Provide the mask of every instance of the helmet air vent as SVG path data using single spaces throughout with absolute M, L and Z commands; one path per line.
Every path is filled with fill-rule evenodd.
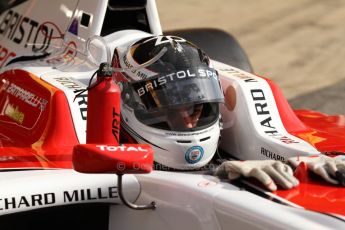
M 175 142 L 180 143 L 192 143 L 192 141 L 190 140 L 178 140 Z
M 206 141 L 206 140 L 210 139 L 210 136 L 200 139 L 200 142 Z

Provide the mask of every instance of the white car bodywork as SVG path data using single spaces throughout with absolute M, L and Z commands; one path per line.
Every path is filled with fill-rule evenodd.
M 0 215 L 22 212 L 40 208 L 79 203 L 105 202 L 110 204 L 109 229 L 264 229 L 342 229 L 345 225 L 344 221 L 331 216 L 309 211 L 276 197 L 273 201 L 244 190 L 226 181 L 221 181 L 215 177 L 206 175 L 202 172 L 185 173 L 181 172 L 167 172 L 155 171 L 147 175 L 125 175 L 124 194 L 131 201 L 140 204 L 147 204 L 154 200 L 157 204 L 156 210 L 135 211 L 123 206 L 117 197 L 116 175 L 79 174 L 71 170 L 34 170 L 32 171 L 10 171 L 0 173 Z M 79 103 L 87 97 L 86 92 L 83 98 L 75 100 L 75 89 L 85 89 L 92 74 L 97 68 L 99 63 L 107 59 L 104 48 L 96 43 L 90 49 L 90 53 L 86 48 L 86 43 L 90 37 L 101 34 L 108 2 L 106 0 L 92 1 L 85 0 L 65 1 L 61 0 L 53 1 L 36 0 L 26 2 L 13 8 L 13 12 L 18 12 L 18 18 L 28 18 L 25 25 L 11 18 L 6 19 L 6 12 L 0 15 L 1 27 L 4 31 L 0 39 L 3 45 L 1 52 L 3 66 L 20 53 L 24 55 L 38 55 L 32 48 L 33 37 L 29 36 L 30 31 L 36 32 L 35 41 L 43 44 L 41 49 L 51 50 L 53 55 L 43 62 L 39 61 L 30 61 L 26 63 L 14 63 L 1 69 L 3 71 L 13 68 L 20 68 L 41 77 L 45 81 L 63 91 L 68 100 L 79 142 L 85 144 L 86 117 L 84 113 L 87 104 Z M 262 154 L 262 148 L 277 154 L 283 159 L 296 155 L 318 154 L 319 152 L 308 143 L 288 133 L 282 124 L 272 92 L 266 81 L 254 75 L 215 61 L 214 66 L 219 72 L 224 91 L 229 85 L 236 88 L 237 106 L 232 112 L 223 105 L 221 109 L 224 124 L 220 147 L 240 159 L 276 159 L 276 155 Z M 154 0 L 148 0 L 145 9 L 150 30 L 145 32 L 136 29 L 122 30 L 102 36 L 112 52 L 115 47 L 133 43 L 140 38 L 154 34 L 158 35 L 162 33 Z M 259 116 L 254 102 L 255 96 L 252 90 L 257 90 L 266 101 L 271 123 L 268 128 L 274 128 L 276 135 L 269 135 L 262 123 L 267 117 Z M 57 28 L 65 35 L 63 39 L 52 39 L 49 46 L 47 39 L 38 31 L 39 25 L 30 27 L 30 22 L 47 25 L 47 32 L 59 36 Z M 89 26 L 79 26 L 77 35 L 69 31 L 75 18 L 79 23 L 84 12 L 90 16 Z M 24 36 L 20 44 L 12 41 L 20 35 Z M 43 23 L 54 19 L 56 26 Z M 280 137 L 288 138 L 290 142 L 282 141 Z M 274 195 L 266 192 L 271 199 Z

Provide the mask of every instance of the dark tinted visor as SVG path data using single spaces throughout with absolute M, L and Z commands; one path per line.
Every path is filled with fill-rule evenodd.
M 217 73 L 216 71 L 210 68 L 202 67 L 195 67 L 197 68 L 192 68 L 164 74 L 160 74 L 145 80 L 131 83 L 132 90 L 140 104 L 144 105 L 147 111 L 153 111 L 158 109 L 179 107 L 180 105 L 201 104 L 207 102 L 223 102 L 223 95 L 220 86 Z

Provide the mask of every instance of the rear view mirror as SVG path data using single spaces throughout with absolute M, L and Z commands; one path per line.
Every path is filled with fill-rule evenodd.
M 73 152 L 73 164 L 76 171 L 84 173 L 105 173 L 128 174 L 134 174 L 149 173 L 152 171 L 153 163 L 153 151 L 150 145 L 140 144 L 127 144 L 119 146 L 115 146 L 98 144 L 81 144 L 75 146 Z
M 121 200 L 127 207 L 137 210 L 152 209 L 156 208 L 155 202 L 151 202 L 151 204 L 145 205 L 138 205 L 131 203 L 127 200 L 125 198 L 123 194 L 122 179 L 123 174 L 134 174 L 151 173 L 153 166 L 153 151 L 150 145 L 140 144 L 128 144 L 116 146 L 97 144 L 79 144 L 74 147 L 73 152 L 73 165 L 75 170 L 82 173 L 114 173 L 118 175 L 118 180 L 117 184 L 118 188 L 118 193 Z

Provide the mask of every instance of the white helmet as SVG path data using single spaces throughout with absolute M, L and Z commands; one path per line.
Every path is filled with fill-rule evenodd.
M 122 136 L 128 137 L 128 134 L 138 142 L 151 144 L 154 150 L 154 161 L 169 168 L 185 170 L 199 168 L 205 165 L 211 160 L 217 149 L 220 133 L 220 121 L 219 103 L 224 101 L 217 73 L 210 65 L 210 59 L 203 51 L 191 43 L 179 37 L 167 36 L 152 36 L 138 41 L 129 47 L 115 49 L 116 64 L 123 68 L 134 68 L 155 58 L 164 48 L 165 52 L 157 61 L 139 69 L 122 73 L 128 81 L 122 83 L 122 99 L 121 116 Z

